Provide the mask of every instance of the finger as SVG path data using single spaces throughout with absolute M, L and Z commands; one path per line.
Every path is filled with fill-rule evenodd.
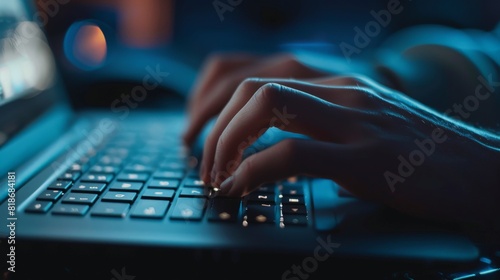
M 196 82 L 188 100 L 187 108 L 188 116 L 190 120 L 188 124 L 194 124 L 186 129 L 183 134 L 183 141 L 188 147 L 193 143 L 196 136 L 202 128 L 205 121 L 201 121 L 211 117 L 219 112 L 221 108 L 219 107 L 199 109 L 203 106 L 205 98 L 213 91 L 211 89 L 218 84 L 218 80 L 226 75 L 250 64 L 255 62 L 259 57 L 247 54 L 233 54 L 229 55 L 214 55 L 209 59 L 208 59 L 200 73 L 199 80 Z M 201 110 L 202 115 L 198 114 Z
M 292 176 L 301 176 L 301 175 L 334 179 L 340 181 L 344 180 L 341 174 L 348 174 L 345 171 L 352 162 L 350 155 L 355 151 L 348 146 L 312 140 L 298 139 L 286 139 L 260 152 L 254 154 L 246 158 L 232 175 L 221 184 L 219 194 L 229 196 L 240 197 L 248 194 L 263 184 L 282 180 Z
M 334 86 L 317 85 L 297 80 L 283 79 L 247 79 L 240 85 L 225 108 L 221 112 L 215 124 L 205 142 L 200 170 L 201 178 L 208 183 L 210 179 L 210 172 L 212 168 L 216 145 L 219 138 L 223 131 L 234 117 L 255 93 L 258 89 L 266 84 L 275 83 L 311 94 L 317 97 L 331 102 L 340 105 L 348 107 L 362 107 L 360 100 L 364 100 L 364 92 L 350 88 L 346 88 Z M 332 85 L 334 82 L 328 81 Z
M 202 100 L 203 100 L 210 88 L 214 86 L 217 82 L 218 78 L 245 66 L 255 62 L 259 59 L 257 56 L 244 53 L 231 53 L 233 54 L 219 55 L 212 55 L 206 62 L 200 71 L 201 75 L 197 79 L 191 92 L 191 97 L 188 102 L 188 112 L 191 112 L 194 107 Z
M 188 125 L 183 134 L 183 140 L 187 145 L 191 145 L 191 144 L 209 120 L 213 117 L 220 113 L 226 104 L 224 96 L 227 96 L 228 100 L 232 93 L 232 89 L 236 88 L 239 81 L 233 78 L 225 78 L 223 81 L 216 85 L 214 89 L 208 93 L 202 101 L 201 98 L 199 103 L 192 106 L 191 112 L 189 115 L 189 120 Z M 231 91 L 227 90 L 231 89 Z
M 316 77 L 303 80 L 306 82 L 321 85 L 348 86 L 361 86 L 365 87 L 370 83 L 369 79 L 361 75 L 354 75 L 331 76 L 321 77 Z
M 259 89 L 256 93 L 231 120 L 218 139 L 211 176 L 212 185 L 219 186 L 222 172 L 231 174 L 240 162 L 244 150 L 249 146 L 270 127 L 277 127 L 282 130 L 306 135 L 319 140 L 342 143 L 348 141 L 354 129 L 353 122 L 357 121 L 354 109 L 341 106 L 324 100 L 303 92 L 276 84 L 267 84 Z
M 334 76 L 314 78 L 308 79 L 304 79 L 305 82 L 307 82 L 319 85 L 325 85 L 340 86 L 365 89 L 370 89 L 371 92 L 376 92 L 380 95 L 393 95 L 394 90 L 383 85 L 367 77 L 362 75 L 354 74 L 355 75 Z
M 268 58 L 259 62 L 237 70 L 229 75 L 221 77 L 216 85 L 213 86 L 206 94 L 204 99 L 199 101 L 199 106 L 193 107 L 191 118 L 184 136 L 185 142 L 190 143 L 197 136 L 208 120 L 218 114 L 224 107 L 230 99 L 238 85 L 245 79 L 249 77 L 273 77 L 280 78 L 285 77 L 308 78 L 320 76 L 324 76 L 324 74 L 314 69 L 308 67 L 300 63 L 291 55 L 285 54 Z

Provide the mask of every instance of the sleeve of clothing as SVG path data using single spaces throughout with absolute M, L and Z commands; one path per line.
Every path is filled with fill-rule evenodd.
M 490 31 L 485 31 L 469 29 L 460 30 L 443 26 L 426 25 L 408 28 L 391 36 L 373 55 L 375 71 L 392 87 L 435 109 L 480 128 L 496 131 L 500 131 L 500 27 Z

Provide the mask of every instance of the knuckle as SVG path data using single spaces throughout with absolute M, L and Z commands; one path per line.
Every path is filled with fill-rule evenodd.
M 255 100 L 261 107 L 266 108 L 273 107 L 279 104 L 282 100 L 282 89 L 281 91 L 282 86 L 278 84 L 274 83 L 267 83 L 262 86 L 257 91 L 254 95 Z
M 366 80 L 366 78 L 360 75 L 353 75 L 351 76 L 342 77 L 340 81 L 340 82 L 342 85 L 355 86 L 365 86 L 367 85 Z
M 257 78 L 246 78 L 240 83 L 236 92 L 240 94 L 247 95 L 253 95 L 264 83 L 261 79 Z

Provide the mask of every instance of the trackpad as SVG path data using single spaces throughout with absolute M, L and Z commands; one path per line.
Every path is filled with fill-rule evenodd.
M 313 179 L 311 185 L 311 192 L 314 208 L 314 218 L 316 229 L 320 231 L 330 231 L 337 228 L 351 217 L 363 215 L 363 213 L 372 213 L 375 209 L 381 206 L 374 204 L 359 200 L 351 194 L 344 190 L 333 181 L 328 179 Z

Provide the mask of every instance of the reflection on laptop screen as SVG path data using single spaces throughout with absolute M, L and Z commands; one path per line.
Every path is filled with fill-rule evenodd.
M 52 106 L 57 98 L 55 89 L 56 79 L 55 62 L 40 24 L 36 21 L 36 17 L 26 14 L 30 7 L 24 7 L 25 4 L 19 1 L 5 1 L 0 8 L 0 106 L 2 113 L 0 117 L 0 147 L 4 146 L 16 134 Z
M 2 51 L 0 55 L 1 66 L 0 71 L 0 105 L 14 100 L 18 98 L 26 97 L 35 95 L 52 86 L 53 82 L 53 72 L 54 62 L 47 45 L 43 39 L 43 35 L 34 22 L 23 21 L 17 22 L 11 28 L 7 29 L 7 33 L 1 41 Z M 27 31 L 31 33 L 26 36 Z

